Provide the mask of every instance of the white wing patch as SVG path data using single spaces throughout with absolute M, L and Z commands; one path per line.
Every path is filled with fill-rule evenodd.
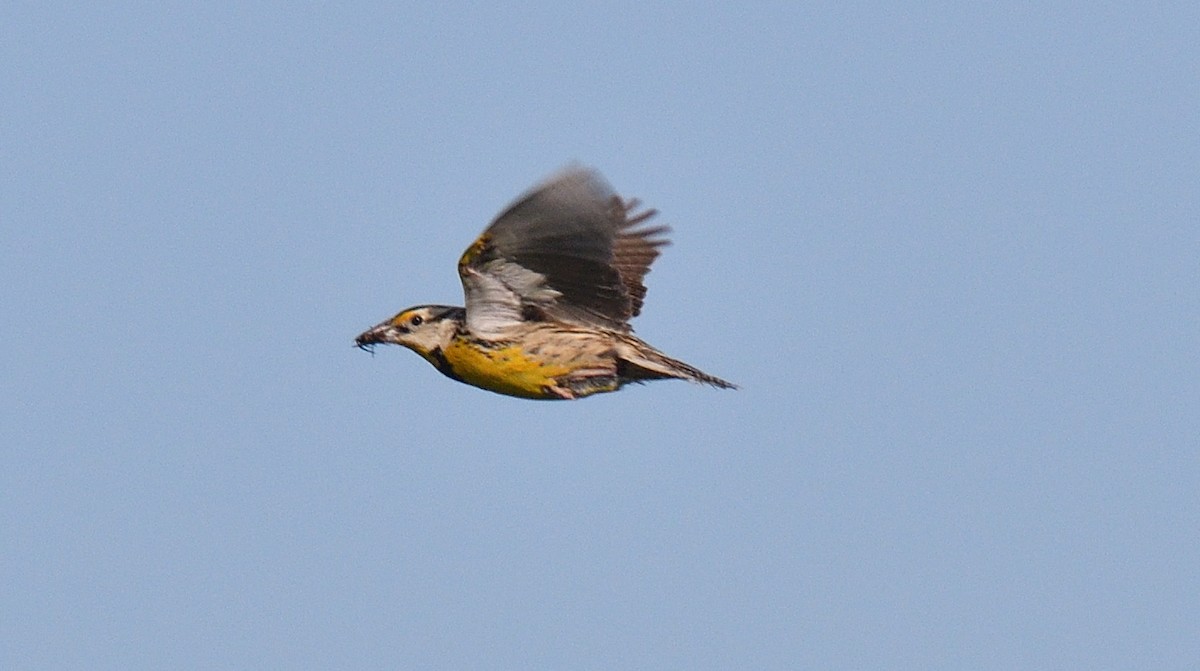
M 527 269 L 517 264 L 497 259 L 478 269 L 466 268 L 461 275 L 465 295 L 467 329 L 477 336 L 488 338 L 503 337 L 509 329 L 523 322 L 522 308 L 527 305 L 552 306 L 561 293 L 546 286 L 544 275 Z

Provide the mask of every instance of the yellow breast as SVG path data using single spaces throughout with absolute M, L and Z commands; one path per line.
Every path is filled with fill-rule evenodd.
M 469 384 L 503 394 L 534 399 L 559 398 L 546 392 L 546 387 L 554 385 L 557 378 L 570 372 L 571 368 L 561 362 L 540 361 L 532 357 L 519 345 L 508 345 L 496 348 L 486 348 L 461 337 L 456 337 L 444 348 L 443 355 L 457 376 Z

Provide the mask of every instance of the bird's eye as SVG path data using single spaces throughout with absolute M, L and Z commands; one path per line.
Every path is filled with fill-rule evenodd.
M 415 315 L 410 318 L 409 322 L 412 327 L 420 326 L 423 322 L 423 318 L 419 315 Z

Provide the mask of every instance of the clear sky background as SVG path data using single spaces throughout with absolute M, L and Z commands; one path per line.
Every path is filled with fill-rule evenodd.
M 546 3 L 490 9 L 481 4 L 8 3 L 0 11 L 0 664 L 3 669 L 838 669 L 1197 668 L 1200 654 L 1200 13 L 1194 3 L 823 4 Z M 658 208 L 675 241 L 654 267 L 638 334 L 669 353 L 743 386 L 736 393 L 667 381 L 573 403 L 522 402 L 453 383 L 405 349 L 380 348 L 373 357 L 350 346 L 359 331 L 414 303 L 458 303 L 457 254 L 520 192 L 573 160 L 599 168 L 620 192 Z

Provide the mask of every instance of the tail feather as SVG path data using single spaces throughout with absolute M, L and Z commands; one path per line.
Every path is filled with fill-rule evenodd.
M 658 379 L 682 379 L 705 384 L 724 389 L 738 389 L 737 385 L 702 371 L 690 365 L 667 356 L 640 341 L 626 343 L 631 347 L 619 349 L 617 371 L 619 379 L 623 382 L 640 382 Z M 636 341 L 632 337 L 628 341 Z

